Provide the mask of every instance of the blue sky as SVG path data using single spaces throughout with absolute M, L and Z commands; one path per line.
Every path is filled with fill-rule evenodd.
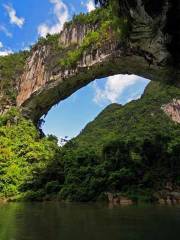
M 63 26 L 64 22 L 70 20 L 74 14 L 77 14 L 81 12 L 88 12 L 94 9 L 94 5 L 93 0 L 0 0 L 0 55 L 4 55 L 24 49 L 35 43 L 40 36 L 44 36 L 48 33 L 55 33 L 61 31 Z M 124 104 L 134 99 L 139 98 L 148 82 L 148 80 L 135 76 L 120 75 L 98 80 L 91 83 L 87 86 L 74 93 L 72 96 L 55 106 L 48 114 L 45 120 L 46 122 L 43 128 L 46 134 L 54 134 L 59 137 L 69 136 L 69 138 L 76 136 L 87 123 L 95 118 L 100 111 L 109 104 L 115 102 Z

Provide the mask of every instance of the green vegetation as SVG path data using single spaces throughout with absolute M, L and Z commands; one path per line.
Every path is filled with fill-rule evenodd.
M 180 89 L 171 85 L 153 82 L 148 86 L 140 100 L 133 101 L 124 106 L 113 104 L 109 106 L 92 122 L 88 124 L 78 137 L 72 140 L 62 148 L 58 146 L 56 136 L 42 137 L 40 130 L 35 127 L 31 121 L 24 118 L 17 108 L 13 107 L 5 114 L 0 116 L 0 197 L 24 200 L 40 200 L 57 198 L 61 200 L 78 201 L 94 201 L 105 197 L 104 192 L 112 192 L 124 195 L 136 200 L 153 201 L 156 192 L 164 189 L 168 182 L 176 189 L 180 186 L 180 125 L 172 121 L 162 110 L 162 106 L 170 102 L 175 98 L 180 100 Z M 89 30 L 80 45 L 60 46 L 59 41 L 59 34 L 49 35 L 44 38 L 40 38 L 37 44 L 31 50 L 48 45 L 52 49 L 45 66 L 56 72 L 56 68 L 60 67 L 64 69 L 75 67 L 84 54 L 103 47 L 107 44 L 127 40 L 130 32 L 130 26 L 129 17 L 124 14 L 119 15 L 120 11 L 117 1 L 113 1 L 107 6 L 105 1 L 98 1 L 107 8 L 98 9 L 88 14 L 82 14 L 75 16 L 71 22 L 67 23 L 65 27 L 69 28 L 79 25 L 89 25 Z M 17 87 L 29 52 L 25 51 L 0 58 L 0 111 L 9 106 L 15 106 Z
M 45 65 L 49 69 L 53 70 L 60 66 L 63 70 L 68 69 L 77 66 L 78 62 L 82 57 L 84 53 L 88 54 L 86 53 L 105 47 L 109 43 L 114 43 L 120 41 L 124 41 L 128 38 L 130 29 L 128 19 L 124 16 L 120 17 L 113 13 L 117 6 L 112 5 L 107 8 L 99 8 L 87 14 L 82 13 L 78 15 L 73 17 L 72 21 L 65 23 L 65 28 L 69 29 L 79 25 L 88 25 L 89 30 L 80 45 L 74 44 L 69 45 L 71 46 L 65 46 L 60 43 L 60 33 L 55 34 L 51 35 L 49 34 L 45 37 L 41 37 L 36 44 L 31 47 L 31 52 L 35 50 L 39 47 L 47 46 L 51 48 L 51 52 L 48 59 L 51 59 L 51 62 L 47 61 Z M 8 61 L 7 66 L 11 67 Z M 11 56 L 16 57 L 16 53 Z M 14 78 L 10 80 L 14 83 Z M 16 62 L 20 62 L 18 58 Z
M 126 17 L 119 18 L 114 15 L 113 8 L 109 6 L 109 8 L 103 9 L 98 8 L 90 13 L 86 14 L 81 14 L 77 16 L 74 16 L 73 20 L 65 25 L 68 28 L 75 25 L 85 25 L 83 24 L 89 25 L 89 31 L 86 35 L 81 44 L 68 51 L 65 55 L 59 62 L 60 66 L 64 69 L 67 69 L 72 67 L 76 67 L 78 61 L 82 58 L 83 54 L 89 51 L 95 50 L 99 48 L 103 48 L 106 44 L 119 41 L 124 41 L 128 37 L 129 31 L 129 26 L 128 21 Z
M 101 148 L 103 144 L 109 142 L 110 139 L 116 139 L 118 135 L 123 138 L 127 138 L 131 139 L 135 137 L 138 138 L 142 138 L 145 136 L 149 136 L 153 135 L 157 132 L 165 132 L 170 134 L 172 128 L 177 127 L 163 112 L 161 108 L 164 104 L 171 102 L 173 98 L 180 99 L 180 92 L 179 88 L 169 85 L 153 82 L 149 84 L 140 100 L 130 102 L 124 106 L 122 106 L 115 104 L 111 105 L 100 114 L 93 122 L 88 124 L 86 128 L 82 131 L 80 135 L 77 139 L 73 140 L 71 144 L 77 144 L 80 146 L 86 146 L 91 147 L 96 150 L 97 146 Z
M 56 51 L 61 50 L 61 46 L 59 44 L 59 33 L 57 34 L 52 34 L 54 35 L 49 34 L 48 33 L 46 37 L 43 37 L 39 38 L 38 42 L 33 46 L 32 45 L 32 49 L 35 49 L 37 47 L 42 46 L 40 47 L 45 46 L 50 46 L 52 51 Z
M 16 90 L 17 92 L 16 85 L 17 83 L 21 74 L 22 74 L 25 63 L 25 61 L 29 55 L 29 52 L 25 51 L 17 53 L 8 55 L 9 56 L 1 56 L 0 59 L 0 104 L 1 106 L 8 105 L 6 104 L 12 105 L 15 103 L 16 95 Z
M 60 34 L 56 34 L 50 35 L 52 34 L 48 34 L 46 35 L 48 36 L 39 38 L 38 43 L 38 44 L 43 46 L 46 45 L 58 45 L 59 35 Z
M 163 104 L 171 102 L 173 98 L 180 98 L 180 92 L 178 88 L 158 83 L 150 83 L 141 99 L 132 102 L 123 106 L 117 104 L 113 104 L 109 106 L 92 122 L 88 124 L 78 137 L 72 140 L 62 148 L 58 147 L 56 137 L 53 136 L 43 137 L 30 120 L 24 119 L 16 108 L 13 108 L 4 115 L 0 117 L 0 196 L 16 200 L 31 200 L 56 199 L 72 201 L 93 201 L 106 198 L 104 192 L 113 192 L 127 196 L 134 200 L 153 201 L 156 192 L 165 188 L 167 183 L 171 183 L 175 189 L 180 185 L 180 126 L 171 121 L 169 117 L 164 114 L 161 108 Z
M 74 50 L 72 50 L 68 51 L 65 57 L 59 61 L 60 66 L 64 69 L 71 68 L 71 67 L 75 67 L 77 64 L 78 60 L 80 60 L 83 55 L 84 51 L 87 51 L 93 44 L 93 46 L 97 44 L 99 41 L 100 37 L 100 33 L 98 32 L 92 31 L 94 32 L 89 32 L 83 41 L 83 43 Z
M 51 136 L 44 138 L 40 138 L 40 134 L 31 121 L 24 119 L 18 111 L 14 107 L 5 115 L 0 117 L 0 193 L 2 197 L 17 197 L 26 198 L 27 194 L 29 199 L 38 198 L 41 193 L 41 197 L 45 195 L 45 188 L 48 192 L 55 186 L 52 186 L 53 176 L 53 165 L 57 173 L 54 177 L 58 175 L 58 171 L 60 162 L 56 163 L 56 159 L 58 159 L 59 149 L 57 145 L 57 139 Z M 50 176 L 51 181 L 47 182 Z M 41 185 L 43 185 L 44 189 L 41 189 Z M 46 187 L 46 182 L 48 183 Z
M 72 21 L 66 23 L 65 26 L 66 27 L 74 26 L 75 25 L 79 24 L 84 25 L 88 25 L 92 26 L 98 24 L 104 20 L 108 19 L 112 16 L 110 16 L 110 11 L 100 8 L 98 8 L 86 14 L 82 13 L 78 14 L 80 15 L 74 15 Z
M 180 90 L 172 86 L 164 85 L 157 83 L 151 83 L 147 88 L 143 96 L 140 100 L 134 101 L 124 106 L 113 104 L 107 107 L 93 122 L 89 123 L 79 136 L 68 143 L 64 149 L 64 155 L 65 183 L 60 192 L 60 196 L 66 199 L 78 201 L 84 201 L 95 200 L 102 196 L 102 193 L 107 191 L 114 192 L 128 196 L 135 200 L 141 200 L 150 201 L 154 200 L 154 193 L 165 188 L 166 185 L 169 181 L 175 189 L 180 183 L 180 125 L 172 122 L 166 114 L 162 111 L 161 106 L 169 102 L 174 98 L 180 98 Z

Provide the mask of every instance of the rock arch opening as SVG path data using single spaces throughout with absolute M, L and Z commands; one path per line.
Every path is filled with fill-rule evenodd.
M 165 3 L 163 12 L 158 19 L 152 17 L 144 6 L 138 2 L 136 9 L 131 13 L 133 18 L 132 25 L 126 35 L 118 35 L 118 31 L 122 32 L 128 27 L 126 19 L 122 19 L 124 24 L 120 24 L 120 28 L 114 30 L 111 18 L 107 19 L 107 12 L 99 9 L 87 15 L 81 15 L 76 17 L 70 22 L 65 24 L 62 32 L 54 35 L 48 35 L 45 39 L 41 39 L 32 49 L 26 63 L 18 88 L 16 103 L 22 110 L 25 116 L 29 117 L 36 123 L 43 115 L 48 113 L 52 106 L 65 99 L 81 88 L 85 86 L 96 79 L 99 79 L 119 74 L 132 74 L 143 77 L 150 80 L 167 82 L 171 84 L 176 83 L 179 85 L 179 70 L 173 67 L 170 63 L 171 55 L 167 48 L 167 36 L 163 31 L 167 18 L 166 14 L 168 9 Z
M 116 103 L 123 105 L 133 100 L 140 98 L 145 88 L 149 82 L 149 80 L 133 75 L 117 75 L 107 78 L 103 78 L 90 83 L 73 94 L 65 100 L 61 102 L 50 110 L 45 118 L 44 117 L 45 122 L 42 128 L 45 134 L 52 134 L 57 136 L 59 140 L 70 139 L 78 135 L 85 126 L 87 124 L 95 119 L 100 112 L 104 110 L 107 106 L 111 104 Z

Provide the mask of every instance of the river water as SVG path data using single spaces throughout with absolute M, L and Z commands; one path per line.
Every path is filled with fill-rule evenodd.
M 140 206 L 112 207 L 106 205 L 90 204 L 71 204 L 51 203 L 12 203 L 0 205 L 0 240 L 97 240 L 175 240 L 180 239 L 180 207 L 166 206 Z

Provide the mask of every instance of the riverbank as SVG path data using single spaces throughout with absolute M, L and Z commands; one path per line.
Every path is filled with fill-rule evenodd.
M 176 190 L 177 191 L 173 190 L 171 191 L 166 189 L 161 191 L 157 192 L 152 195 L 131 195 L 131 197 L 126 194 L 125 194 L 118 192 L 107 192 L 103 193 L 103 197 L 102 197 L 95 201 L 89 201 L 89 203 L 107 204 L 111 206 L 123 206 L 136 205 L 140 205 L 145 203 L 159 205 L 180 205 L 180 192 Z M 30 195 L 21 194 L 13 197 L 4 198 L 2 196 L 0 199 L 0 204 L 3 204 L 13 202 L 25 202 L 23 203 L 30 202 L 51 202 L 68 203 L 72 203 L 72 201 L 65 200 L 61 199 L 60 198 L 57 194 L 50 194 L 45 196 L 41 198 L 36 196 L 36 198 L 30 198 Z M 82 202 L 77 202 L 76 200 L 76 203 L 84 203 Z

